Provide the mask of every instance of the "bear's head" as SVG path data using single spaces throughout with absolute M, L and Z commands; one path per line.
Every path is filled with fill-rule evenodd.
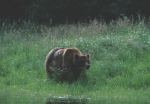
M 75 54 L 74 57 L 74 66 L 78 68 L 87 69 L 91 68 L 90 67 L 90 64 L 89 55 L 81 55 Z

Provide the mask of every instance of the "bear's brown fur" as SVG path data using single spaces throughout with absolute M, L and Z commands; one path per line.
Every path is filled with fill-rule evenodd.
M 49 77 L 54 71 L 58 69 L 63 72 L 71 72 L 74 76 L 74 77 L 78 77 L 82 71 L 87 70 L 85 69 L 89 69 L 90 66 L 89 55 L 86 55 L 82 54 L 80 50 L 76 48 L 55 48 L 50 51 L 46 57 L 45 64 L 46 68 L 46 72 L 48 76 Z M 67 73 L 66 73 L 64 75 L 62 74 L 61 78 L 63 81 L 63 77 L 66 76 Z M 71 73 L 68 73 L 69 74 Z

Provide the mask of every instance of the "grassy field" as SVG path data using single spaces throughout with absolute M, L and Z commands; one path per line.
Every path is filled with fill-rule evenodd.
M 92 98 L 89 100 L 89 104 L 150 104 L 150 27 L 148 26 L 141 20 L 135 24 L 127 19 L 120 20 L 107 24 L 95 21 L 88 24 L 64 25 L 54 26 L 34 25 L 29 22 L 21 25 L 13 24 L 9 25 L 4 23 L 0 26 L 0 104 L 45 104 L 46 100 L 50 97 L 57 97 L 61 96 L 66 97 L 70 97 L 75 96 Z M 71 84 L 63 83 L 58 83 L 52 80 L 47 81 L 44 67 L 44 63 L 45 57 L 49 50 L 56 47 L 76 47 L 80 49 L 83 53 L 89 53 L 91 58 L 91 67 L 89 71 L 87 71 L 87 81 L 81 81 L 81 80 Z

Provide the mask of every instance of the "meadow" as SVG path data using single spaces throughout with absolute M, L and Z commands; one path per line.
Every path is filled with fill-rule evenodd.
M 33 24 L 29 22 L 25 22 L 17 25 L 16 23 L 8 24 L 4 22 L 0 26 L 0 104 L 45 104 L 48 97 L 54 97 L 81 97 L 90 98 L 88 104 L 149 104 L 150 102 L 150 28 L 142 19 L 137 22 L 133 22 L 126 18 L 124 18 L 107 24 L 103 22 L 93 21 L 91 23 L 85 24 L 77 23 L 79 24 L 68 24 L 53 26 L 43 25 L 39 25 Z M 65 83 L 59 83 L 52 80 L 47 80 L 44 65 L 44 61 L 47 54 L 51 49 L 57 47 L 76 47 L 80 49 L 83 53 L 90 53 L 91 67 L 87 72 L 87 81 L 80 80 L 71 84 Z

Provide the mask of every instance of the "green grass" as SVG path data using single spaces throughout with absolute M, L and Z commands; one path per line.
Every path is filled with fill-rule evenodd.
M 136 23 L 131 22 L 127 19 L 120 20 L 113 22 L 109 24 L 102 23 L 95 21 L 89 24 L 63 25 L 53 27 L 41 25 L 36 26 L 36 25 L 29 23 L 25 23 L 21 25 L 14 24 L 10 25 L 3 23 L 0 27 L 0 104 L 45 104 L 46 100 L 50 97 L 64 96 L 65 97 L 71 96 L 86 97 L 91 98 L 89 102 L 91 104 L 150 104 L 150 36 L 150 32 L 149 28 L 142 20 Z M 44 63 L 45 57 L 49 50 L 56 47 L 76 47 L 80 49 L 83 53 L 89 53 L 91 58 L 91 67 L 89 71 L 87 71 L 87 81 L 78 81 L 72 84 L 62 83 L 58 83 L 52 80 L 48 81 L 46 78 L 46 75 L 44 67 Z

